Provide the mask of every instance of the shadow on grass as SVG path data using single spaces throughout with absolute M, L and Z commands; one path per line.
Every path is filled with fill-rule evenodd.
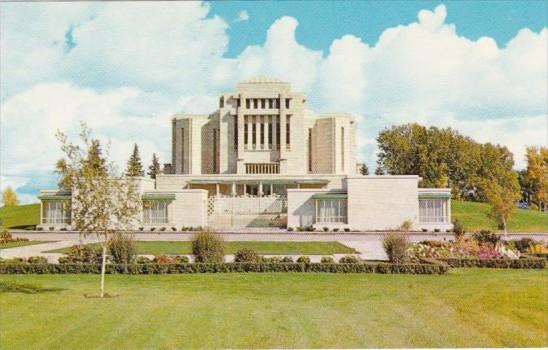
M 57 292 L 67 290 L 63 288 L 46 288 L 39 286 L 31 284 L 19 284 L 11 282 L 0 282 L 0 293 L 16 293 L 31 294 L 35 294 L 49 292 Z
M 88 299 L 101 299 L 100 295 L 83 294 L 85 295 L 83 296 Z M 121 295 L 105 293 L 103 297 L 104 299 L 109 298 L 113 298 L 118 297 Z

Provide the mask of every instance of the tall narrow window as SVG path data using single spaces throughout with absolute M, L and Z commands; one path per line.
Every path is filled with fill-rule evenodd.
M 281 129 L 280 127 L 279 116 L 275 116 L 274 118 L 276 118 L 276 139 L 277 149 L 278 149 L 282 148 L 280 146 L 281 135 L 280 130 Z
M 345 168 L 345 138 L 344 127 L 341 127 L 341 168 L 343 172 Z
M 252 149 L 257 149 L 256 144 L 257 146 L 256 129 L 257 125 L 255 121 L 255 117 L 253 117 L 252 120 Z
M 308 171 L 311 172 L 312 172 L 312 130 L 310 127 L 308 130 Z
M 223 108 L 224 106 L 224 98 L 222 95 L 220 98 L 220 103 L 219 101 L 220 108 Z
M 291 122 L 290 124 L 291 117 L 289 114 L 286 118 L 286 149 L 290 149 L 290 138 L 291 126 L 290 128 Z
M 249 109 L 250 109 L 251 103 L 251 99 L 246 99 L 246 108 Z
M 216 173 L 217 171 L 217 133 L 218 129 L 214 128 L 213 131 L 213 172 Z
M 261 99 L 261 108 L 264 109 L 265 109 L 266 105 L 266 99 Z
M 272 109 L 273 107 L 273 99 L 268 99 L 268 108 Z
M 236 114 L 234 117 L 234 149 L 238 149 L 238 117 Z
M 254 109 L 258 109 L 258 99 L 253 99 L 254 107 Z
M 290 107 L 290 99 L 288 98 L 286 99 L 285 100 L 285 106 L 288 110 Z
M 266 118 L 267 117 L 263 117 L 259 119 L 260 127 L 260 141 L 261 149 L 265 149 L 265 144 L 264 146 L 265 140 L 265 130 L 264 126 L 265 126 L 262 118 Z
M 269 143 L 268 148 L 271 149 L 272 147 L 273 140 L 272 139 L 272 118 L 274 117 L 266 117 L 269 118 L 268 123 L 268 137 Z
M 241 99 L 239 98 L 235 101 L 237 101 L 237 107 L 240 107 L 241 105 Z
M 183 128 L 181 128 L 181 173 L 184 173 L 185 171 L 185 164 L 184 160 L 185 156 L 185 129 Z
M 244 120 L 244 148 L 246 148 L 247 150 L 248 144 L 248 140 L 249 142 L 248 135 L 248 122 L 247 122 L 249 117 L 247 115 Z

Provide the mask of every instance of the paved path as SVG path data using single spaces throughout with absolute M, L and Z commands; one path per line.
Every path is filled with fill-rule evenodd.
M 234 233 L 218 233 L 226 241 L 285 241 L 316 242 L 337 241 L 358 251 L 361 259 L 383 260 L 387 258 L 382 246 L 383 233 L 335 233 L 323 233 L 281 232 L 264 231 L 251 233 L 244 232 Z M 16 232 L 13 236 L 26 238 L 33 240 L 56 241 L 56 242 L 4 249 L 0 249 L 0 257 L 7 259 L 15 257 L 45 256 L 50 262 L 56 262 L 61 255 L 57 253 L 42 253 L 46 251 L 68 247 L 80 243 L 89 243 L 96 242 L 98 238 L 91 236 L 81 239 L 80 234 L 67 232 L 62 233 L 48 232 Z M 151 233 L 140 232 L 135 234 L 135 239 L 141 241 L 191 241 L 194 233 L 171 233 L 167 232 Z M 444 233 L 411 233 L 409 239 L 413 242 L 425 240 L 446 240 L 453 239 L 453 235 Z M 548 241 L 548 234 L 520 235 L 513 234 L 508 237 L 517 239 L 527 237 Z M 322 255 L 310 255 L 312 262 L 320 261 Z M 233 261 L 233 255 L 226 255 L 226 261 Z M 337 260 L 342 256 L 336 254 L 332 256 Z M 287 255 L 295 258 L 300 255 Z

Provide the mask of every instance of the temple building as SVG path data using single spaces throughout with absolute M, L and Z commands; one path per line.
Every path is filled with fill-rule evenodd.
M 420 178 L 416 175 L 394 176 L 361 176 L 356 159 L 356 120 L 352 115 L 345 113 L 314 113 L 307 108 L 307 97 L 302 93 L 292 91 L 290 83 L 262 77 L 240 82 L 234 92 L 225 93 L 219 97 L 218 108 L 209 115 L 176 115 L 172 118 L 171 163 L 165 164 L 163 174 L 157 176 L 156 180 L 139 179 L 144 209 L 139 219 L 142 230 L 154 227 L 173 227 L 179 230 L 183 227 L 207 226 L 219 230 L 266 227 L 290 227 L 294 229 L 307 227 L 354 230 L 384 230 L 397 228 L 407 221 L 411 222 L 413 229 L 436 229 L 445 230 L 450 228 L 450 189 L 419 189 Z M 71 199 L 70 192 L 43 191 L 40 197 L 42 201 L 42 223 L 44 227 L 70 226 L 70 211 L 57 203 Z

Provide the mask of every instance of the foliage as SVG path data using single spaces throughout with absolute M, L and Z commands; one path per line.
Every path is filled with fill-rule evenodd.
M 527 253 L 534 254 L 547 254 L 548 252 L 548 246 L 545 244 L 539 242 L 539 243 L 531 243 L 527 250 Z
M 147 264 L 106 264 L 106 273 L 111 274 L 176 274 L 199 273 L 228 273 L 251 272 L 261 273 L 274 272 L 309 272 L 316 273 L 320 272 L 333 273 L 369 273 L 392 274 L 442 274 L 448 272 L 448 266 L 443 264 L 422 263 L 418 264 L 396 264 L 371 262 L 353 264 L 305 263 L 295 263 L 174 263 L 161 264 L 157 263 Z M 24 263 L 0 263 L 0 274 L 73 274 L 90 273 L 99 274 L 101 270 L 101 264 L 30 264 Z
M 335 263 L 334 259 L 332 258 L 334 257 L 322 257 L 320 261 L 323 264 L 328 263 L 330 264 Z
M 495 180 L 493 179 L 480 182 L 486 199 L 492 207 L 492 215 L 499 223 L 502 227 L 505 233 L 507 232 L 507 222 L 509 218 L 515 211 L 517 202 L 520 196 L 519 182 L 518 181 L 515 173 L 508 173 L 507 180 Z
M 369 170 L 366 164 L 364 162 L 360 167 L 359 172 L 360 170 L 360 174 L 364 176 L 369 175 Z
M 463 237 L 465 233 L 465 228 L 463 223 L 458 219 L 456 219 L 453 223 L 453 232 L 457 240 Z
M 280 262 L 283 263 L 292 263 L 294 262 L 292 257 L 287 256 L 283 256 L 285 257 L 282 257 Z
M 488 230 L 480 230 L 482 231 L 473 233 L 472 238 L 478 242 L 480 244 L 482 244 L 486 243 L 491 245 L 494 246 L 501 241 L 501 236 Z
M 152 158 L 152 162 L 151 164 L 148 168 L 148 173 L 147 173 L 150 177 L 152 179 L 156 179 L 156 176 L 161 173 L 159 172 L 161 171 L 160 166 L 159 160 L 155 153 L 154 152 Z
M 104 270 L 106 262 L 107 240 L 113 233 L 129 231 L 137 221 L 137 215 L 141 208 L 141 201 L 136 184 L 133 177 L 119 178 L 112 162 L 107 162 L 108 150 L 107 148 L 107 156 L 103 157 L 99 141 L 91 137 L 91 130 L 82 122 L 80 137 L 83 146 L 72 143 L 64 133 L 58 131 L 56 136 L 61 144 L 61 149 L 65 155 L 63 175 L 65 185 L 72 189 L 72 224 L 83 236 L 91 234 L 96 235 L 99 240 L 101 247 L 103 273 L 101 274 L 100 289 L 100 296 L 104 296 Z
M 136 242 L 134 240 L 132 234 L 126 234 L 119 232 L 112 235 L 108 242 L 108 250 L 112 260 L 114 263 L 125 264 L 133 262 L 138 254 Z
M 535 244 L 536 244 L 536 241 L 530 238 L 524 237 L 526 238 L 522 238 L 519 240 L 513 240 L 508 242 L 508 243 L 513 245 L 519 252 L 524 253 L 528 252 L 530 245 Z
M 69 252 L 64 256 L 59 259 L 59 263 L 78 263 L 93 264 L 100 263 L 102 259 L 101 254 L 101 250 L 97 246 L 87 245 L 75 245 L 69 248 Z
M 4 207 L 14 207 L 18 205 L 19 204 L 16 193 L 11 186 L 7 186 L 3 191 L 2 194 L 2 202 Z
M 152 259 L 152 263 L 160 265 L 180 264 L 185 263 L 189 263 L 189 260 L 187 256 L 177 256 L 162 255 L 158 256 L 155 256 L 153 260 Z
M 479 249 L 478 254 L 478 258 L 482 260 L 489 259 L 497 259 L 502 258 L 502 254 L 500 252 L 495 246 L 489 245 L 481 245 Z
M 14 238 L 8 230 L 4 225 L 0 225 L 0 243 L 20 242 L 21 241 L 28 241 L 28 239 L 26 238 Z
M 405 220 L 400 227 L 400 230 L 404 232 L 408 232 L 411 228 L 412 226 L 412 222 L 409 220 Z
M 544 269 L 546 265 L 546 259 L 528 257 L 527 258 L 517 259 L 490 259 L 468 258 L 443 258 L 438 260 L 445 263 L 446 263 L 451 267 L 457 268 L 470 267 L 493 268 L 501 268 L 524 269 Z
M 27 259 L 27 263 L 34 264 L 44 264 L 48 263 L 47 259 L 45 257 L 39 256 L 33 256 L 28 258 Z
M 427 128 L 416 123 L 390 127 L 380 132 L 377 138 L 379 150 L 378 157 L 379 173 L 384 171 L 394 175 L 416 174 L 422 178 L 420 185 L 424 187 L 442 187 L 451 186 L 456 198 L 464 198 L 485 199 L 479 184 L 481 180 L 497 179 L 512 171 L 513 162 L 512 155 L 506 147 L 496 146 L 489 144 L 480 144 L 450 128 L 444 129 L 433 127 Z
M 408 236 L 406 233 L 396 232 L 388 232 L 384 237 L 383 243 L 383 247 L 391 263 L 401 264 L 405 262 L 406 258 L 406 252 L 409 244 L 408 241 Z
M 357 257 L 348 255 L 350 256 L 344 256 L 339 259 L 339 263 L 348 264 L 352 264 L 359 263 L 359 259 Z
M 201 231 L 195 235 L 194 239 L 192 243 L 192 253 L 194 256 L 196 262 L 205 263 L 220 263 L 224 261 L 225 249 L 225 245 L 223 241 L 220 236 L 210 231 Z
M 132 153 L 127 163 L 126 174 L 127 176 L 134 177 L 139 177 L 144 176 L 144 172 L 142 164 L 140 157 L 138 148 L 137 144 L 134 144 L 133 152 Z
M 237 252 L 236 253 L 234 257 L 234 262 L 253 262 L 253 263 L 257 262 L 261 259 L 260 258 L 256 251 L 252 249 L 242 249 Z
M 548 147 L 529 147 L 526 149 L 527 171 L 527 177 L 530 184 L 533 200 L 536 201 L 539 211 L 548 204 Z
M 296 261 L 297 263 L 301 263 L 308 264 L 310 263 L 310 258 L 307 256 L 299 256 Z

